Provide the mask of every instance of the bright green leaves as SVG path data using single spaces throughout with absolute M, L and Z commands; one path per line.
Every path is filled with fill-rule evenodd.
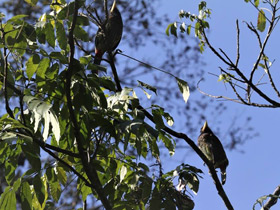
M 166 33 L 168 37 L 170 34 L 170 33 L 176 37 L 177 37 L 177 23 L 175 22 L 170 24 L 167 26 Z
M 36 6 L 36 5 L 38 1 L 39 0 L 25 0 L 25 2 L 26 2 L 32 6 Z
M 60 136 L 60 130 L 59 123 L 57 117 L 51 108 L 52 107 L 51 105 L 37 99 L 37 98 L 30 96 L 24 96 L 24 102 L 26 102 L 28 109 L 31 113 L 32 114 L 30 119 L 32 124 L 34 121 L 34 132 L 37 132 L 37 130 L 40 130 L 39 123 L 41 123 L 41 120 L 44 120 L 43 139 L 45 141 L 46 141 L 49 135 L 49 129 L 50 129 L 49 125 L 53 126 L 52 127 L 52 130 L 57 142 L 59 142 Z
M 43 210 L 45 209 L 46 202 L 48 197 L 47 184 L 47 180 L 46 176 L 41 177 L 38 175 L 36 175 L 33 179 L 33 184 L 34 188 L 32 189 L 32 193 L 34 196 L 32 204 L 34 209 Z
M 16 193 L 18 190 L 18 189 L 20 186 L 21 179 L 18 179 L 18 180 L 14 182 L 13 186 L 9 186 L 5 188 L 5 191 L 1 194 L 0 203 L 0 210 L 16 210 Z
M 231 78 L 234 78 L 234 75 L 228 74 L 220 74 L 218 80 L 219 81 L 223 81 L 225 83 L 229 82 L 233 79 Z
M 38 77 L 43 80 L 45 79 L 45 76 L 46 72 L 50 65 L 50 59 L 48 58 L 43 58 L 40 62 L 37 68 L 37 77 Z
M 265 30 L 266 24 L 266 17 L 264 11 L 261 9 L 258 14 L 257 29 L 261 32 L 263 32 Z
M 36 71 L 39 65 L 40 61 L 40 56 L 37 54 L 35 54 L 31 56 L 26 63 L 26 72 L 29 80 L 30 79 L 31 79 L 33 75 Z
M 207 23 L 206 19 L 210 18 L 211 12 L 211 10 L 207 8 L 207 5 L 205 1 L 201 1 L 199 5 L 198 6 L 198 15 L 192 14 L 183 10 L 182 9 L 179 13 L 179 18 L 182 19 L 184 18 L 190 21 L 190 23 L 182 22 L 181 23 L 179 27 L 179 29 L 181 33 L 185 33 L 190 36 L 191 30 L 193 28 L 194 28 L 195 36 L 199 38 L 200 42 L 199 43 L 200 52 L 203 52 L 205 43 L 203 39 L 203 35 L 204 31 L 210 27 L 208 21 Z M 176 37 L 177 37 L 177 31 L 178 27 L 176 22 L 175 22 L 168 25 L 166 30 L 166 34 L 169 36 L 170 33 Z
M 16 210 L 16 193 L 14 189 L 13 191 L 13 188 L 9 186 L 7 187 L 6 187 L 4 192 L 1 194 L 0 203 L 0 210 L 8 210 L 6 209 L 12 210 Z
M 52 166 L 48 167 L 46 173 L 48 181 L 49 186 L 50 194 L 56 203 L 57 202 L 58 202 L 62 191 L 61 189 L 60 182 L 64 183 L 65 184 L 66 173 L 65 172 L 61 167 L 50 167 Z M 63 171 L 63 173 L 60 172 Z M 61 179 L 62 178 L 64 179 Z
M 32 198 L 31 187 L 28 182 L 22 182 L 20 190 L 20 194 L 21 202 L 22 209 L 28 210 L 32 210 Z

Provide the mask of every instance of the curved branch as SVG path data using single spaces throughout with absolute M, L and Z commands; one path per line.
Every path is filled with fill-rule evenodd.
M 219 179 L 217 175 L 213 165 L 198 147 L 194 142 L 193 140 L 189 138 L 186 134 L 177 132 L 165 126 L 161 129 L 176 138 L 183 139 L 198 155 L 204 162 L 208 167 L 219 195 L 220 195 L 226 206 L 229 210 L 233 210 L 233 207 L 223 188 Z M 145 115 L 151 122 L 155 123 L 154 120 L 153 116 L 145 109 L 140 105 L 138 105 L 137 109 L 142 110 Z M 115 65 L 113 65 L 113 60 L 111 60 L 111 63 L 112 71 L 114 71 L 117 76 L 117 72 L 115 68 Z M 117 90 L 121 91 L 121 85 L 120 84 L 116 84 L 119 89 Z M 129 103 L 129 109 L 132 109 L 132 107 Z M 115 80 L 116 83 L 120 81 L 119 80 Z

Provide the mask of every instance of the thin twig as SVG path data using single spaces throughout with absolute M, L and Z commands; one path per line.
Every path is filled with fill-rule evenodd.
M 237 38 L 237 51 L 236 55 L 237 53 L 235 65 L 238 66 L 240 57 L 240 31 L 239 24 L 238 20 L 236 20 L 236 24 Z

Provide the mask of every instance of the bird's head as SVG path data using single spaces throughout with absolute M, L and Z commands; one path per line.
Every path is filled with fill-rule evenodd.
M 210 133 L 208 132 L 212 133 L 212 132 L 208 125 L 208 124 L 206 120 L 203 126 L 204 127 L 202 127 L 200 132 L 203 133 Z

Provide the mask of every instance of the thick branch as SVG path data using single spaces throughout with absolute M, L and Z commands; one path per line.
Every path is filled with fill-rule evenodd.
M 106 209 L 108 210 L 112 209 L 111 205 L 107 198 L 100 181 L 97 173 L 95 169 L 89 164 L 90 160 L 88 159 L 86 150 L 83 146 L 82 138 L 80 134 L 80 128 L 76 118 L 75 113 L 73 107 L 71 96 L 71 83 L 72 75 L 74 67 L 74 55 L 75 51 L 74 40 L 74 31 L 76 24 L 78 12 L 78 0 L 75 0 L 73 19 L 70 29 L 69 34 L 69 38 L 68 42 L 70 47 L 69 64 L 68 71 L 67 69 L 66 76 L 66 86 L 65 93 L 66 91 L 67 104 L 70 117 L 70 121 L 74 129 L 74 132 L 75 138 L 77 142 L 78 149 L 84 169 L 90 181 L 91 185 L 92 191 L 96 191 L 99 197 L 99 198 Z
M 167 127 L 165 127 L 161 130 L 163 130 L 174 137 L 185 140 L 204 162 L 208 167 L 219 195 L 220 195 L 228 209 L 233 210 L 233 207 L 228 198 L 223 188 L 214 168 L 213 165 L 202 152 L 194 142 L 194 141 L 189 138 L 186 134 L 180 133 L 177 132 Z M 142 110 L 147 118 L 155 124 L 153 116 L 140 105 L 136 109 Z M 117 76 L 117 72 L 112 58 L 111 61 L 111 66 L 113 73 Z M 116 84 L 118 88 L 118 92 L 122 90 L 120 84 Z M 116 83 L 119 83 L 119 79 L 115 80 Z M 131 109 L 133 107 L 129 106 L 130 110 Z M 118 77 L 114 77 L 117 78 L 119 78 Z

